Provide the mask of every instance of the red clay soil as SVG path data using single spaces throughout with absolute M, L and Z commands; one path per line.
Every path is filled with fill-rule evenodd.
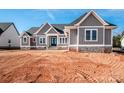
M 95 83 L 97 82 L 99 83 L 119 82 L 117 83 L 124 82 L 124 55 L 120 54 L 112 53 L 109 54 L 105 53 L 79 53 L 75 52 L 55 51 L 42 51 L 38 50 L 20 51 L 15 50 L 17 51 L 0 51 L 0 82 L 6 83 L 11 82 L 17 82 L 22 83 L 26 82 L 33 83 L 52 83 L 79 83 Z

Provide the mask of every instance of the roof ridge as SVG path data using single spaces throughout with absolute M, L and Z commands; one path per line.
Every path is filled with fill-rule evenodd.
M 69 26 L 71 24 L 75 24 L 76 22 L 81 20 L 88 12 L 84 12 L 86 13 L 82 14 L 70 23 Z
M 12 22 L 0 22 L 0 24 L 15 24 Z

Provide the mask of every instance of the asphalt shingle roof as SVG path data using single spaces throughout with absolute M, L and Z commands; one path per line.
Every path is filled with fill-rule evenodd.
M 64 27 L 67 26 L 72 26 L 77 23 L 81 21 L 88 13 L 87 11 L 86 13 L 85 13 L 72 22 L 69 24 L 50 24 L 61 34 L 65 33 L 64 32 Z M 25 32 L 28 32 L 29 35 L 31 35 L 37 31 L 40 27 L 33 27 L 31 28 L 27 31 Z M 113 24 L 105 20 L 104 19 L 105 22 L 109 24 L 109 25 L 106 26 L 117 26 Z
M 75 20 L 68 25 L 73 25 L 77 23 L 82 20 L 82 19 L 87 13 L 86 11 L 86 13 L 82 15 Z
M 14 24 L 12 23 L 0 23 L 0 36 L 5 30 L 6 32 L 6 29 L 10 27 L 10 25 Z
M 116 25 L 109 22 L 105 20 L 104 21 L 110 25 L 108 26 L 116 26 Z
M 0 28 L 4 31 L 11 25 L 14 23 L 0 23 Z
M 82 15 L 78 18 L 69 24 L 69 26 L 72 26 L 77 23 L 81 21 L 85 16 L 85 14 L 86 16 L 88 12 L 86 12 L 86 13 Z M 117 26 L 103 19 L 103 20 L 110 25 L 107 26 Z
M 31 35 L 37 31 L 40 27 L 33 27 L 26 31 L 27 34 L 31 36 Z
M 65 33 L 64 32 L 64 27 L 68 25 L 66 24 L 50 24 L 61 34 Z
M 64 31 L 64 27 L 68 24 L 51 24 L 54 28 L 55 29 L 61 34 L 65 33 L 64 32 L 63 29 Z M 31 27 L 30 29 L 26 31 L 27 34 L 31 36 L 32 35 L 41 27 Z
M 4 32 L 0 27 L 0 35 Z

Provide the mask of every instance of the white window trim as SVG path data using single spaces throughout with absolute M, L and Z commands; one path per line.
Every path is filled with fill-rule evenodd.
M 98 40 L 98 29 L 85 29 L 85 37 L 84 35 L 85 41 L 88 41 L 95 42 L 93 41 L 97 42 Z M 89 30 L 90 30 L 91 35 L 90 36 L 90 40 L 86 40 L 86 31 Z M 93 30 L 96 30 L 96 40 L 92 40 L 92 34 Z
M 23 36 L 23 43 L 27 43 L 28 39 L 27 41 L 27 36 Z M 24 41 L 24 38 L 26 38 L 26 41 Z
M 63 37 L 59 37 L 59 42 L 61 38 L 62 41 L 58 43 L 62 44 L 68 44 L 68 40 L 67 38 L 67 42 L 65 42 L 67 37 Z M 63 43 L 63 38 L 64 38 L 64 42 Z
M 106 26 L 79 26 L 79 28 L 88 28 L 89 30 L 89 28 L 93 29 L 100 28 L 104 28 Z
M 43 43 L 44 42 L 41 43 L 40 40 L 41 38 L 43 42 L 43 40 L 44 38 L 47 39 L 44 37 L 39 37 L 39 44 L 47 44 L 46 43 L 46 39 L 45 42 Z

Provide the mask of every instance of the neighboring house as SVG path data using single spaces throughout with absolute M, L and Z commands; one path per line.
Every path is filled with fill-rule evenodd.
M 20 46 L 19 32 L 17 30 L 14 24 L 15 23 L 0 23 L 0 49 L 11 48 L 19 48 Z
M 120 40 L 121 42 L 121 48 L 124 49 L 124 34 Z
M 57 49 L 66 48 L 69 50 L 79 51 L 88 52 L 86 51 L 95 52 L 111 52 L 112 48 L 112 30 L 116 28 L 116 25 L 110 23 L 104 20 L 93 11 L 89 11 L 91 12 L 86 13 L 75 20 L 72 23 L 68 24 L 52 24 L 46 23 L 44 24 L 40 27 L 34 27 L 23 33 L 22 33 L 20 42 L 21 48 L 29 48 L 29 49 L 33 48 L 44 49 L 48 49 L 54 46 Z

